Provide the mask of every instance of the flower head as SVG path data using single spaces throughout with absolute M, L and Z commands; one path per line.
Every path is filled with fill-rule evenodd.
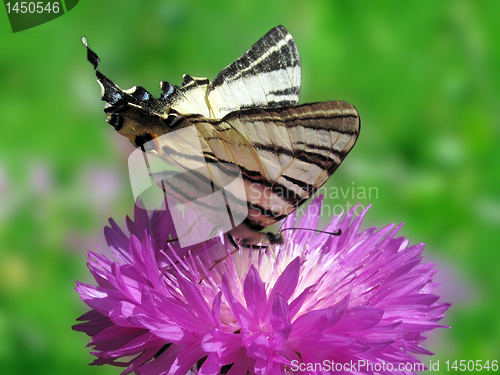
M 433 354 L 420 346 L 423 332 L 442 326 L 437 323 L 450 305 L 436 302 L 439 297 L 431 294 L 437 285 L 433 283 L 434 264 L 421 264 L 422 244 L 410 246 L 408 240 L 393 237 L 401 226 L 391 225 L 377 231 L 373 228 L 359 232 L 366 210 L 354 217 L 355 208 L 343 218 L 335 217 L 325 231 L 343 230 L 341 236 L 300 230 L 288 234 L 284 244 L 266 248 L 235 250 L 223 235 L 188 249 L 180 249 L 176 243 L 169 211 L 157 211 L 150 214 L 137 208 L 134 221 L 127 219 L 128 236 L 113 222 L 104 230 L 114 260 L 102 254 L 89 253 L 89 268 L 99 286 L 78 283 L 77 290 L 84 301 L 92 310 L 78 319 L 83 322 L 73 328 L 91 335 L 92 352 L 97 358 L 93 364 L 110 364 L 126 367 L 124 372 L 148 375 L 197 373 L 202 374 L 284 374 L 355 373 L 380 374 L 405 373 L 397 366 L 421 363 L 413 354 Z M 315 229 L 322 200 L 317 197 L 297 227 Z M 295 219 L 292 214 L 284 224 L 284 228 L 293 226 Z

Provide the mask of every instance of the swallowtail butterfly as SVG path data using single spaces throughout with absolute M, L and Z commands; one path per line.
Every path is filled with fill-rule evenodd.
M 332 101 L 299 105 L 301 74 L 299 54 L 294 39 L 284 27 L 278 26 L 271 30 L 238 59 L 222 70 L 212 82 L 207 79 L 184 75 L 182 85 L 178 87 L 163 80 L 160 85 L 163 94 L 157 99 L 142 87 L 135 86 L 128 90 L 122 90 L 98 70 L 100 59 L 88 46 L 85 37 L 83 41 L 88 53 L 88 60 L 93 64 L 103 100 L 107 103 L 104 110 L 107 115 L 107 122 L 136 146 L 158 158 L 168 160 L 186 171 L 196 171 L 200 163 L 210 166 L 208 172 L 186 174 L 179 178 L 169 179 L 167 185 L 161 175 L 155 179 L 165 192 L 185 201 L 193 201 L 201 192 L 200 184 L 208 182 L 212 188 L 223 188 L 236 173 L 240 172 L 243 179 L 243 195 L 226 193 L 227 207 L 207 204 L 204 208 L 209 218 L 217 216 L 232 204 L 233 216 L 238 216 L 234 209 L 236 203 L 244 217 L 229 233 L 237 244 L 263 246 L 282 241 L 280 236 L 260 231 L 278 222 L 294 211 L 322 186 L 338 167 L 355 144 L 360 128 L 359 115 L 353 105 L 340 101 Z M 190 135 L 178 137 L 176 141 L 161 141 L 162 136 L 183 129 L 191 129 Z M 195 140 L 201 144 L 202 154 L 194 154 L 192 145 Z

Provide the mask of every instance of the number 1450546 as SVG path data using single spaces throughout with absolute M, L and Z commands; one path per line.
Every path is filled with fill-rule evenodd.
M 60 9 L 59 2 L 46 2 L 48 3 L 42 2 L 16 2 L 11 6 L 10 2 L 6 4 L 8 14 L 12 12 L 19 13 L 45 13 L 43 12 L 50 13 L 59 13 Z
M 475 371 L 498 371 L 498 360 L 494 360 L 490 361 L 490 360 L 485 361 L 481 360 L 456 360 L 452 362 L 448 360 L 444 362 L 446 363 L 447 371 L 453 370 L 456 371 L 470 371 L 468 372 Z

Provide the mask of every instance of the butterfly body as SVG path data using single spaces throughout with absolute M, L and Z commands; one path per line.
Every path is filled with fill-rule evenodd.
M 222 71 L 212 83 L 208 79 L 185 76 L 181 88 L 164 81 L 160 84 L 163 93 L 158 100 L 141 87 L 123 91 L 98 70 L 99 58 L 88 48 L 88 54 L 102 88 L 102 97 L 107 103 L 108 122 L 120 133 L 145 152 L 191 172 L 174 179 L 166 179 L 162 173 L 152 173 L 153 178 L 162 189 L 180 201 L 190 202 L 214 189 L 222 189 L 240 172 L 243 179 L 244 192 L 225 191 L 226 202 L 234 217 L 245 217 L 242 222 L 229 231 L 237 243 L 244 245 L 265 245 L 280 241 L 280 237 L 259 231 L 278 222 L 293 212 L 324 184 L 341 163 L 356 141 L 359 131 L 359 117 L 354 107 L 348 103 L 337 101 L 298 105 L 300 86 L 300 64 L 296 47 L 292 37 L 283 27 L 277 27 L 267 34 L 241 57 Z M 226 207 L 208 204 L 204 207 L 207 217 L 214 217 L 225 212 Z M 174 138 L 164 139 L 170 133 Z M 195 148 L 201 146 L 201 155 Z

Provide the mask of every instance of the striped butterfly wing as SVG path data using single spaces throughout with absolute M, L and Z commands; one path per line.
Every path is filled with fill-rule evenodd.
M 186 116 L 179 120 L 177 129 L 189 129 L 177 139 L 159 140 L 166 129 L 156 128 L 153 141 L 148 142 L 150 151 L 189 172 L 170 180 L 160 173 L 155 177 L 168 194 L 181 202 L 193 202 L 211 194 L 213 184 L 216 190 L 222 190 L 241 172 L 245 194 L 226 190 L 227 207 L 207 201 L 199 204 L 199 212 L 210 218 L 225 217 L 230 206 L 233 217 L 242 217 L 242 223 L 228 232 L 241 244 L 269 244 L 269 236 L 258 231 L 281 220 L 294 211 L 321 187 L 342 162 L 357 140 L 360 126 L 359 117 L 354 107 L 344 102 L 334 101 L 270 109 L 250 109 L 230 113 L 221 120 L 209 119 L 202 116 Z M 197 153 L 193 146 L 195 138 L 202 146 L 202 154 Z
M 299 103 L 301 75 L 299 53 L 293 37 L 282 25 L 271 30 L 238 59 L 222 70 L 212 83 L 208 79 L 184 75 L 182 86 L 173 85 L 166 81 L 159 82 L 163 94 L 157 99 L 141 86 L 135 86 L 127 90 L 122 90 L 98 70 L 100 59 L 88 46 L 85 37 L 82 41 L 88 50 L 88 59 L 95 67 L 97 78 L 102 90 L 102 99 L 108 103 L 107 113 L 109 113 L 108 122 L 120 131 L 122 125 L 117 117 L 111 118 L 115 108 L 118 112 L 124 103 L 134 105 L 159 115 L 165 114 L 171 109 L 183 114 L 200 114 L 208 118 L 221 118 L 227 114 L 242 109 L 264 107 L 277 107 L 295 105 Z
M 223 122 L 214 125 L 218 130 L 219 138 L 211 137 L 209 143 L 211 151 L 221 162 L 227 162 L 228 155 L 238 155 L 234 161 L 243 174 L 247 199 L 248 215 L 243 223 L 229 233 L 240 239 L 240 243 L 247 244 L 257 243 L 264 244 L 269 241 L 269 237 L 259 231 L 281 220 L 294 211 L 321 187 L 342 162 L 357 140 L 360 127 L 359 117 L 354 107 L 344 102 L 334 101 L 271 109 L 254 109 L 232 113 L 225 117 Z M 225 150 L 229 149 L 230 153 L 218 153 L 222 143 Z M 243 148 L 246 152 L 240 153 Z
M 256 43 L 242 56 L 221 71 L 210 86 L 207 97 L 209 105 L 213 115 L 209 117 L 221 118 L 227 114 L 241 109 L 269 107 L 273 108 L 297 105 L 299 101 L 301 80 L 301 73 L 299 53 L 292 35 L 282 26 L 278 26 L 270 31 Z

